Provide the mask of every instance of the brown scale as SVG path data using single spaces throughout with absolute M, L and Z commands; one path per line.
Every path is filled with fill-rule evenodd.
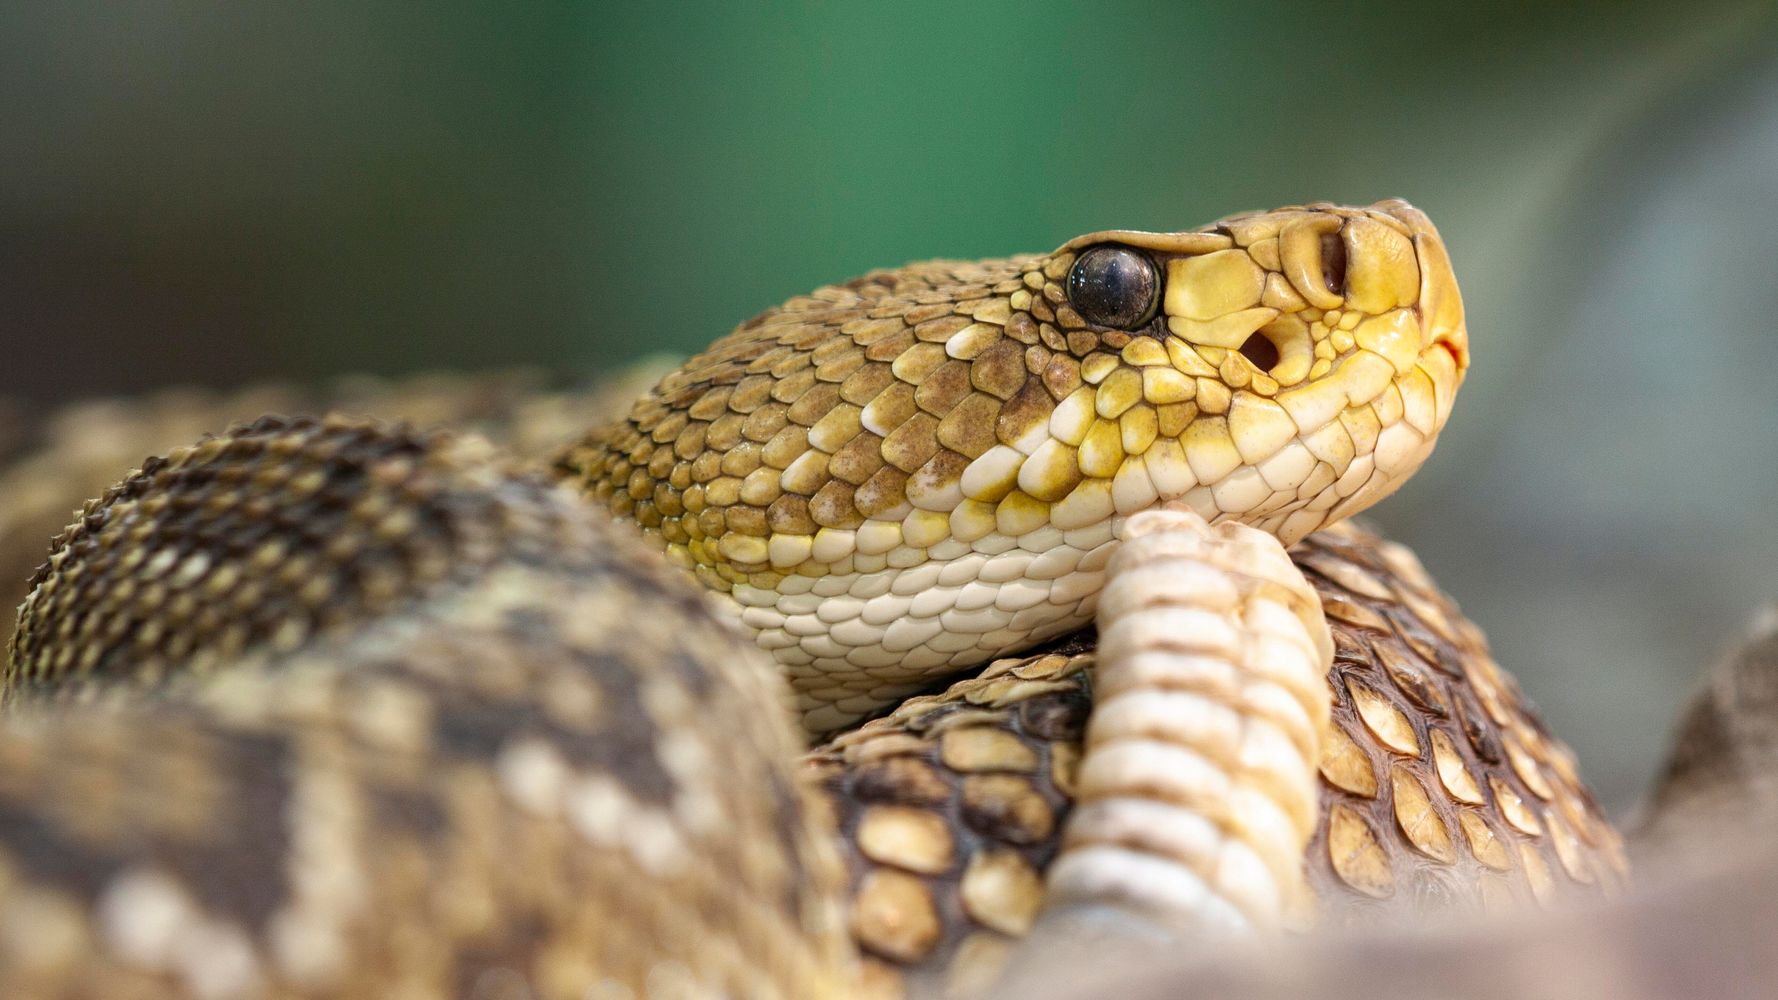
M 803 806 L 791 735 L 763 656 L 717 619 L 697 589 L 611 526 L 608 517 L 541 478 L 514 473 L 484 442 L 342 419 L 269 419 L 156 460 L 91 507 L 63 540 L 22 614 L 13 681 L 86 690 L 92 698 L 16 702 L 0 731 L 0 997 L 211 998 L 519 995 L 574 1000 L 615 988 L 747 997 L 837 996 L 853 965 L 838 906 L 842 878 L 831 840 Z M 211 653 L 230 660 L 227 671 L 189 670 Z
M 1320 595 L 1335 642 L 1333 725 L 1321 764 L 1323 811 L 1307 860 L 1322 922 L 1359 923 L 1444 907 L 1503 909 L 1519 903 L 1545 903 L 1564 893 L 1614 893 L 1626 883 L 1622 842 L 1579 779 L 1571 750 L 1550 736 L 1511 678 L 1493 662 L 1480 633 L 1434 585 L 1408 551 L 1357 528 L 1341 526 L 1309 537 L 1292 554 Z M 1041 902 L 1040 874 L 1057 849 L 1090 702 L 1091 635 L 1084 633 L 1024 657 L 1004 659 L 941 693 L 910 699 L 890 713 L 816 749 L 808 758 L 833 803 L 854 874 L 853 931 L 877 978 L 935 982 L 960 994 L 993 977 L 1012 942 L 1029 928 Z
M 175 389 L 135 398 L 96 400 L 65 406 L 33 421 L 21 405 L 14 421 L 0 399 L 0 606 L 15 610 L 26 595 L 33 571 L 43 562 L 47 544 L 67 525 L 73 513 L 151 455 L 161 455 L 256 414 L 338 412 L 370 415 L 423 427 L 446 426 L 485 435 L 504 450 L 522 458 L 547 456 L 623 409 L 662 374 L 665 366 L 657 361 L 600 381 L 598 385 L 554 379 L 534 371 L 491 372 L 474 375 L 424 374 L 392 379 L 351 375 L 317 387 L 262 384 L 231 391 Z
M 153 684 L 175 669 L 199 669 L 266 645 L 293 650 L 317 630 L 349 621 L 369 620 L 453 577 L 467 577 L 521 546 L 540 553 L 560 516 L 534 523 L 549 507 L 517 502 L 474 477 L 457 474 L 457 464 L 478 459 L 496 469 L 489 446 L 467 439 L 436 448 L 423 436 L 338 420 L 323 424 L 268 419 L 147 461 L 137 473 L 87 505 L 32 580 L 4 678 L 9 697 L 49 687 L 61 695 L 128 678 Z
M 745 541 L 780 534 L 808 536 L 823 528 L 849 529 L 900 507 L 923 491 L 953 485 L 969 461 L 1048 417 L 1056 402 L 1081 384 L 1078 358 L 1103 345 L 1115 350 L 1131 339 L 1127 332 L 1090 330 L 1067 306 L 1056 309 L 1031 291 L 1030 276 L 1056 297 L 1069 257 L 1023 257 L 977 262 L 931 261 L 878 272 L 792 300 L 749 321 L 666 377 L 614 427 L 595 431 L 561 457 L 559 468 L 619 514 L 632 517 L 720 590 L 744 579 L 769 588 L 779 577 Z M 974 326 L 980 340 L 960 358 L 947 353 L 946 340 Z M 870 407 L 886 437 L 861 425 L 864 408 Z M 1033 300 L 1024 311 L 1009 311 L 1007 299 L 1016 293 Z M 718 551 L 715 539 L 738 548 Z

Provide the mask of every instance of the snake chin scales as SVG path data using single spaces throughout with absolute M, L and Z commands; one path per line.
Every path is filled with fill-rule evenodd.
M 933 261 L 874 273 L 797 298 L 750 320 L 664 379 L 616 426 L 593 434 L 563 457 L 560 467 L 738 607 L 739 619 L 787 671 L 806 730 L 819 734 L 851 723 L 958 669 L 1062 635 L 1092 621 L 1109 556 L 1125 518 L 1167 504 L 1183 505 L 1211 522 L 1240 520 L 1290 543 L 1383 499 L 1422 464 L 1446 421 L 1469 361 L 1461 301 L 1442 239 L 1424 213 L 1394 199 L 1361 209 L 1319 204 L 1230 217 L 1198 230 L 1166 233 L 1114 230 L 1082 235 L 1050 253 L 976 262 Z M 1138 271 L 1133 329 L 1095 325 L 1106 280 L 1119 281 Z M 1083 279 L 1075 267 L 1098 247 L 1120 251 Z M 1092 307 L 1069 294 L 1094 288 Z

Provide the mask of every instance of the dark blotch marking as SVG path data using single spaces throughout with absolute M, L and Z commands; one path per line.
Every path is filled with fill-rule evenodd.
M 1072 692 L 1056 692 L 1028 699 L 1019 705 L 1019 720 L 1024 731 L 1041 740 L 1075 742 L 1081 741 L 1091 709 L 1091 700 L 1083 686 Z
M 214 736 L 210 757 L 225 795 L 220 807 L 231 821 L 195 842 L 170 836 L 126 801 L 122 819 L 131 826 L 110 832 L 108 844 L 95 843 L 48 817 L 40 804 L 0 796 L 0 842 L 32 883 L 65 891 L 89 902 L 95 901 L 112 879 L 126 869 L 146 865 L 167 871 L 185 887 L 208 914 L 236 920 L 257 936 L 288 895 L 284 866 L 289 846 L 285 813 L 290 793 L 287 771 L 290 749 L 285 739 L 232 733 Z M 47 778 L 67 780 L 89 762 L 66 758 Z M 43 753 L 66 752 L 66 746 L 38 744 Z M 124 775 L 126 785 L 139 781 L 147 788 L 147 775 Z M 180 724 L 201 725 L 200 719 L 182 719 Z M 153 745 L 139 752 L 153 754 Z
M 228 826 L 211 831 L 213 839 L 201 843 L 163 842 L 161 859 L 184 881 L 209 912 L 235 918 L 256 935 L 263 932 L 271 916 L 288 898 L 285 867 L 289 846 L 286 810 L 292 795 L 290 776 L 294 752 L 288 739 L 280 736 L 253 736 L 232 733 L 217 739 L 217 753 L 210 758 L 228 792 Z
M 4 796 L 0 801 L 0 841 L 14 862 L 33 883 L 57 888 L 91 901 L 125 863 L 126 858 L 84 840 L 42 815 L 41 807 L 28 800 L 22 802 Z
M 365 788 L 371 812 L 371 827 L 383 832 L 406 831 L 423 840 L 438 841 L 448 830 L 448 818 L 444 806 L 437 800 L 435 786 L 417 788 L 399 787 L 377 782 Z

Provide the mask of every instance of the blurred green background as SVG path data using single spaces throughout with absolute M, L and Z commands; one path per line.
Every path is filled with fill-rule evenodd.
M 234 5 L 163 1 L 0 6 L 0 394 L 52 402 L 186 381 L 227 387 L 260 378 L 536 364 L 585 373 L 654 351 L 689 351 L 786 296 L 881 265 L 927 256 L 980 256 L 1047 248 L 1091 228 L 1191 226 L 1235 210 L 1317 199 L 1364 202 L 1400 194 L 1428 209 L 1449 239 L 1469 304 L 1477 365 L 1438 457 L 1376 520 L 1410 543 L 1479 622 L 1615 807 L 1640 790 L 1691 678 L 1761 602 L 1778 596 L 1778 281 L 1778 17 L 1768 3 L 1136 3 L 667 5 L 314 3 Z

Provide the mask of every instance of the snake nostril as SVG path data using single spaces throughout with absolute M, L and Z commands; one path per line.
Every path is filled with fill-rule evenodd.
M 1278 346 L 1263 333 L 1254 333 L 1241 346 L 1238 351 L 1260 371 L 1269 372 L 1279 363 L 1281 355 Z
M 1343 295 L 1347 268 L 1347 256 L 1345 243 L 1340 232 L 1321 234 L 1321 257 L 1324 283 L 1329 291 L 1337 295 Z

